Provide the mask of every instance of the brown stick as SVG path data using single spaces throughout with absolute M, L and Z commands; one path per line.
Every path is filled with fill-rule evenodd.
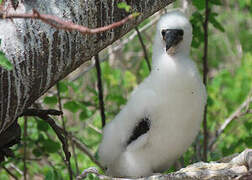
M 7 168 L 3 166 L 2 167 L 10 176 L 16 180 L 18 180 L 18 177 Z
M 24 148 L 23 163 L 24 169 L 23 174 L 24 180 L 27 180 L 27 118 L 25 115 L 24 120 L 24 131 L 23 136 Z
M 69 175 L 70 180 L 74 179 L 73 178 L 73 171 L 71 167 L 71 163 L 70 160 L 71 156 L 68 159 L 66 155 L 66 164 L 68 169 Z M 60 92 L 59 87 L 59 83 L 57 83 L 56 86 L 57 91 L 58 103 L 58 107 L 60 111 L 63 112 L 62 107 Z M 65 132 L 66 132 L 66 128 L 64 118 L 62 112 L 60 115 L 60 116 L 62 123 L 64 131 Z M 64 134 L 65 138 L 66 147 L 68 148 L 68 137 L 66 133 Z M 71 155 L 70 152 L 68 153 Z M 64 151 L 65 153 L 65 150 Z
M 206 6 L 205 13 L 205 20 L 203 25 L 204 31 L 204 48 L 203 65 L 203 82 L 205 85 L 205 87 L 207 87 L 207 83 L 208 65 L 207 55 L 208 53 L 208 22 L 209 14 L 210 10 L 208 4 L 208 0 L 205 0 L 205 8 Z M 208 139 L 207 122 L 207 103 L 205 106 L 203 120 L 203 127 L 204 141 L 203 158 L 204 161 L 207 161 L 207 157 Z
M 98 79 L 97 83 L 98 91 L 99 104 L 101 117 L 102 123 L 102 129 L 106 124 L 105 108 L 104 106 L 103 89 L 102 80 L 101 78 L 102 74 L 100 65 L 99 54 L 96 54 L 95 57 L 95 63 L 97 74 L 97 81 Z
M 2 12 L 0 12 L 0 19 L 37 19 L 42 21 L 47 24 L 48 24 L 57 29 L 61 29 L 69 31 L 77 31 L 83 34 L 93 34 L 102 32 L 113 29 L 124 24 L 131 19 L 132 19 L 137 15 L 132 14 L 119 21 L 109 25 L 102 27 L 91 29 L 87 27 L 80 25 L 74 23 L 70 21 L 67 21 L 63 20 L 56 16 L 52 15 L 45 14 L 41 14 L 35 9 L 33 9 L 33 13 L 29 14 L 28 13 L 18 14 L 9 14 L 5 14 Z
M 151 70 L 150 60 L 149 62 L 149 60 L 147 51 L 144 43 L 140 32 L 139 31 L 138 27 L 135 28 L 136 31 L 140 42 L 143 50 L 145 59 L 150 73 Z

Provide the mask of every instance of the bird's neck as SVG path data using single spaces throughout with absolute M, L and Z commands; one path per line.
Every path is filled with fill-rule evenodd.
M 166 52 L 165 48 L 163 49 L 153 49 L 152 64 L 152 69 L 158 69 L 158 70 L 170 68 L 173 66 L 179 66 L 179 64 L 183 63 L 183 61 L 188 59 L 189 55 L 189 50 L 186 50 L 176 49 L 175 52 L 170 54 Z

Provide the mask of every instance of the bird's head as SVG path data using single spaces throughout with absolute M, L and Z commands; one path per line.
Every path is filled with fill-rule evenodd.
M 179 53 L 189 53 L 191 43 L 192 39 L 192 28 L 190 23 L 186 17 L 181 11 L 177 10 L 173 10 L 162 16 L 159 21 L 157 25 L 157 30 L 155 40 L 155 44 L 156 48 L 162 51 L 166 51 L 169 55 L 173 55 Z

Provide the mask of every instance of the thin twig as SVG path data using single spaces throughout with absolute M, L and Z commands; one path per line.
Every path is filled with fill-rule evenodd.
M 66 138 L 61 134 L 64 134 L 65 136 L 66 132 L 62 128 L 55 123 L 55 121 L 48 115 L 61 115 L 62 113 L 61 111 L 53 110 L 43 110 L 31 109 L 26 109 L 22 115 L 31 116 L 36 116 L 47 122 L 55 132 L 60 141 L 61 141 L 63 149 L 66 159 L 66 161 L 70 163 L 70 160 L 71 154 L 68 149 L 67 138 Z
M 55 123 L 53 119 L 49 117 L 49 119 L 47 119 L 48 115 L 59 115 L 63 112 L 56 110 L 51 109 L 49 110 L 42 110 L 32 109 L 28 109 L 22 114 L 25 114 L 27 116 L 35 116 L 39 117 L 49 123 L 49 124 L 53 129 L 61 141 L 63 145 L 63 149 L 65 153 L 66 154 L 65 150 L 66 151 L 68 149 L 64 149 L 65 147 L 65 140 L 63 136 L 60 134 L 66 134 L 68 138 L 70 138 L 76 146 L 77 148 L 83 152 L 95 163 L 102 169 L 104 170 L 104 167 L 98 162 L 94 156 L 94 155 L 88 148 L 85 144 L 84 144 L 76 137 L 69 132 L 66 131 Z M 45 120 L 44 118 L 45 116 Z M 59 133 L 59 137 L 58 135 Z M 63 143 L 64 141 L 64 145 Z
M 68 160 L 68 158 L 66 158 L 66 164 L 68 169 L 70 180 L 74 179 L 73 178 L 73 171 L 71 167 L 70 156 Z M 57 91 L 58 103 L 58 107 L 61 112 L 63 112 L 62 107 L 60 92 L 59 87 L 59 83 L 57 83 L 56 86 Z M 64 113 L 60 114 L 60 116 L 62 123 L 64 131 L 65 132 L 66 132 L 66 128 L 64 119 L 63 114 Z M 68 149 L 68 138 L 67 134 L 64 134 L 66 139 L 65 142 Z
M 17 167 L 12 163 L 10 163 L 10 167 L 14 169 L 21 175 L 25 174 Z
M 24 110 L 24 112 L 20 115 L 23 116 L 41 116 L 50 115 L 54 115 L 58 116 L 64 113 L 61 111 L 60 111 L 53 109 L 48 109 L 44 110 L 38 109 L 33 109 L 32 108 Z
M 96 133 L 101 134 L 102 134 L 102 130 L 101 130 L 95 126 L 90 123 L 87 123 L 88 127 L 95 131 Z
M 109 25 L 102 27 L 92 29 L 81 25 L 76 24 L 70 21 L 67 21 L 63 20 L 56 16 L 52 15 L 45 14 L 41 14 L 35 9 L 33 9 L 33 13 L 13 14 L 5 14 L 2 12 L 0 12 L 0 19 L 37 19 L 42 21 L 47 24 L 48 24 L 57 29 L 60 29 L 68 31 L 77 31 L 83 34 L 93 34 L 102 32 L 113 29 L 120 26 L 124 24 L 131 19 L 132 19 L 136 16 L 133 14 L 131 14 L 125 18 L 119 21 Z
M 208 52 L 208 21 L 210 10 L 208 4 L 208 0 L 205 0 L 205 20 L 203 25 L 204 33 L 204 48 L 203 65 L 203 82 L 205 85 L 206 88 L 207 86 L 207 82 L 208 66 L 208 62 L 207 58 Z M 207 122 L 207 103 L 205 106 L 203 120 L 203 127 L 204 141 L 203 158 L 204 161 L 207 161 L 207 155 L 208 139 Z
M 71 136 L 70 137 L 75 145 L 76 145 L 76 147 L 82 151 L 98 166 L 103 170 L 105 170 L 105 168 L 101 165 L 99 161 L 97 161 L 93 154 L 88 148 L 88 147 L 79 140 L 74 136 L 69 135 Z
M 59 87 L 59 83 L 56 84 L 57 93 L 58 103 L 58 107 L 60 112 L 63 112 L 62 108 L 61 97 Z M 63 113 L 61 114 L 60 115 L 62 123 L 63 129 L 66 130 L 65 121 L 64 120 Z
M 148 67 L 149 71 L 151 71 L 151 65 L 149 60 L 147 51 L 144 43 L 140 32 L 137 26 L 135 29 L 137 33 L 139 40 L 143 50 L 145 59 Z
M 76 173 L 78 176 L 79 172 L 79 168 L 78 163 L 77 156 L 75 148 L 75 144 L 73 143 L 72 139 L 70 140 L 71 142 L 70 141 L 72 149 L 75 165 L 76 169 Z
M 24 180 L 27 180 L 27 163 L 26 165 L 27 160 L 26 162 L 27 156 L 27 142 L 26 144 L 27 140 L 27 118 L 25 115 L 24 120 L 24 131 L 23 135 L 24 149 L 23 160 L 24 172 L 23 170 L 24 175 L 23 173 Z
M 16 180 L 18 180 L 18 177 L 12 173 L 9 169 L 3 166 L 1 166 L 10 176 Z
M 102 123 L 102 128 L 106 125 L 105 108 L 104 108 L 103 91 L 102 80 L 101 78 L 102 74 L 100 64 L 99 56 L 97 53 L 95 56 L 95 63 L 97 74 L 98 83 L 97 81 L 98 92 L 99 100 L 100 111 Z
M 234 120 L 240 118 L 240 117 L 246 115 L 244 114 L 248 114 L 251 113 L 249 109 L 246 109 L 247 106 L 248 108 L 248 105 L 252 102 L 252 98 L 250 95 L 230 116 L 226 119 L 225 120 L 224 122 L 217 131 L 215 136 L 211 139 L 209 143 L 208 148 L 210 151 L 213 147 L 213 146 L 219 137 L 224 131 L 229 124 Z M 241 111 L 245 108 L 246 110 L 243 112 Z

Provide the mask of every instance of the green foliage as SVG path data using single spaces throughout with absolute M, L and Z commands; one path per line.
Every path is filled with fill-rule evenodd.
M 1 67 L 7 70 L 12 70 L 13 68 L 13 66 L 11 62 L 6 58 L 4 53 L 1 51 L 0 52 L 0 67 Z M 1 44 L 1 38 L 0 40 L 0 46 Z
M 121 9 L 123 9 L 127 12 L 129 12 L 131 8 L 131 6 L 130 6 L 125 2 L 121 2 L 117 4 L 117 7 Z
M 207 101 L 208 105 L 208 128 L 210 136 L 214 136 L 216 131 L 232 113 L 236 110 L 249 94 L 252 83 L 252 36 L 251 1 L 245 0 L 236 1 L 232 0 L 225 4 L 220 0 L 210 0 L 210 6 L 211 10 L 209 16 L 209 33 L 208 56 L 209 66 L 208 97 Z M 102 136 L 99 132 L 101 129 L 101 119 L 99 109 L 99 103 L 97 89 L 97 82 L 96 69 L 92 70 L 76 81 L 73 82 L 66 79 L 58 83 L 64 112 L 64 119 L 67 130 L 80 139 L 95 155 Z M 146 63 L 143 58 L 141 45 L 136 37 L 129 43 L 125 45 L 122 52 L 116 52 L 116 58 L 102 63 L 101 65 L 106 117 L 107 122 L 113 119 L 120 110 L 126 103 L 128 97 L 132 91 L 142 80 L 150 74 Z M 68 172 L 62 157 L 62 147 L 54 132 L 47 123 L 40 119 L 28 117 L 28 132 L 29 136 L 25 138 L 28 148 L 27 154 L 30 159 L 43 159 L 43 161 L 37 160 L 27 161 L 29 175 L 31 179 L 35 179 L 35 176 L 39 174 L 45 179 L 69 179 Z M 214 148 L 208 155 L 208 161 L 216 160 L 228 155 L 244 150 L 246 148 L 252 148 L 251 140 L 252 134 L 252 115 L 248 114 L 231 122 L 217 141 Z M 202 62 L 204 37 L 203 28 L 205 8 L 205 1 L 201 0 L 192 0 L 195 10 L 190 18 L 193 28 L 192 57 L 196 62 L 202 73 Z M 198 161 L 197 157 L 196 146 L 200 147 L 202 152 L 203 136 L 201 131 L 195 142 L 182 157 L 185 165 Z M 54 86 L 43 98 L 43 105 L 47 108 L 51 108 L 58 109 L 58 99 L 56 89 Z M 80 149 L 75 148 L 77 158 L 80 171 L 92 166 L 96 166 Z M 151 59 L 152 48 L 150 43 L 156 29 L 152 28 L 144 32 L 143 40 L 147 47 L 149 58 Z M 24 146 L 22 144 L 15 147 L 16 157 L 22 158 L 24 154 Z M 9 158 L 6 164 L 15 162 L 16 166 L 23 170 L 23 163 L 21 159 Z M 128 12 L 132 9 L 125 3 L 119 3 L 118 7 L 123 9 Z M 9 176 L 4 171 L 0 171 L 0 179 L 9 179 Z M 74 173 L 78 172 L 72 155 L 71 163 Z M 62 125 L 59 117 L 53 117 L 56 123 Z M 139 26 L 141 27 L 151 21 L 147 19 Z M 19 122 L 23 128 L 24 119 L 20 117 Z M 95 179 L 95 175 L 89 175 L 87 179 Z M 174 166 L 168 172 L 175 171 Z M 72 154 L 72 147 L 69 148 Z M 17 176 L 22 177 L 15 172 Z

